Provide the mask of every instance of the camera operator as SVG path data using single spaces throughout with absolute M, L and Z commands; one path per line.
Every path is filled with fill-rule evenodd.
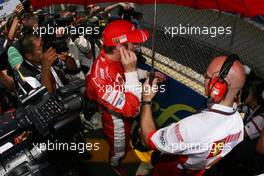
M 220 168 L 224 175 L 228 174 L 233 175 L 256 175 L 260 174 L 264 172 L 264 157 L 256 152 L 256 149 L 258 149 L 257 143 L 260 135 L 264 128 L 264 100 L 263 96 L 264 90 L 264 80 L 260 77 L 256 76 L 254 72 L 250 70 L 250 74 L 247 77 L 244 87 L 243 87 L 241 95 L 239 96 L 241 105 L 240 106 L 241 112 L 245 113 L 244 122 L 244 133 L 245 139 L 220 163 Z
M 65 54 L 57 55 L 56 50 L 52 48 L 50 48 L 42 54 L 42 43 L 41 38 L 33 35 L 26 35 L 21 39 L 20 44 L 23 57 L 24 55 L 24 60 L 19 69 L 15 71 L 15 74 L 18 86 L 18 94 L 21 95 L 27 94 L 34 89 L 42 85 L 46 86 L 49 93 L 53 93 L 58 87 L 63 87 L 67 82 L 66 78 L 65 78 L 63 73 L 59 70 L 54 70 L 53 65 L 58 57 L 62 60 L 67 61 L 67 55 Z
M 21 3 L 17 5 L 15 11 L 14 10 L 14 15 L 9 18 L 7 22 L 5 31 L 7 35 L 6 36 L 6 40 L 4 45 L 4 49 L 7 50 L 12 45 L 14 41 L 18 39 L 20 35 L 20 21 L 22 13 L 22 12 L 24 9 L 23 5 Z
M 117 3 L 106 7 L 100 7 L 99 5 L 95 4 L 90 4 L 86 6 L 86 10 L 87 16 L 86 16 L 82 18 L 78 19 L 77 23 L 84 23 L 86 22 L 93 17 L 98 15 L 106 19 L 110 18 L 111 16 L 116 19 L 118 19 L 123 18 L 119 15 L 121 14 L 120 10 L 121 12 L 120 8 L 128 11 L 134 8 L 133 3 Z
M 133 3 L 129 3 L 125 2 L 123 3 L 119 3 L 106 7 L 104 11 L 106 12 L 108 19 L 109 17 L 108 21 L 110 22 L 117 19 L 123 19 L 132 22 L 137 28 L 140 27 L 140 21 L 142 20 L 143 16 L 143 14 L 139 12 L 135 11 L 135 4 Z
M 81 67 L 81 63 L 82 59 L 80 56 L 81 54 L 79 48 L 84 48 L 88 47 L 88 44 L 86 43 L 86 39 L 85 39 L 81 36 L 72 35 L 66 37 L 63 32 L 62 29 L 57 35 L 57 37 L 65 37 L 65 41 L 67 45 L 68 50 L 67 52 L 68 58 L 71 58 L 72 64 L 73 67 L 65 69 L 66 75 L 66 76 L 69 80 L 84 79 L 84 75 L 82 72 Z M 74 16 L 72 12 L 66 11 L 64 11 L 64 12 L 60 14 L 60 19 L 65 20 L 66 25 L 62 25 L 61 29 L 65 27 L 75 27 L 75 21 L 76 16 Z M 62 54 L 66 54 L 65 52 Z M 74 61 L 75 63 L 72 62 Z
M 3 30 L 4 35 L 1 37 L 0 48 L 1 61 L 0 62 L 0 81 L 8 91 L 14 91 L 15 87 L 15 85 L 12 76 L 10 76 L 12 73 L 12 68 L 10 68 L 10 66 L 8 62 L 8 57 L 7 52 L 10 47 L 13 43 L 15 41 L 20 37 L 20 19 L 23 9 L 24 9 L 22 4 L 18 4 L 14 12 L 14 15 L 9 18 L 5 24 L 5 26 Z
M 7 90 L 11 92 L 14 91 L 15 87 L 14 86 L 14 82 L 11 76 L 9 74 L 11 73 L 9 73 L 11 69 L 9 66 L 8 61 L 8 57 L 6 52 L 4 48 L 3 49 L 4 45 L 5 39 L 3 36 L 0 40 L 0 82 Z
M 8 61 L 12 69 L 18 69 L 22 63 L 23 62 L 23 58 L 19 50 L 20 49 L 19 42 L 18 40 L 14 42 L 13 43 L 9 48 L 7 53 L 8 55 Z M 22 36 L 26 35 L 34 33 L 33 32 L 33 28 L 38 26 L 38 19 L 32 12 L 28 12 L 23 14 L 23 18 L 21 18 L 21 34 Z
M 242 95 L 242 102 L 247 108 L 246 114 L 244 118 L 245 128 L 245 137 L 247 137 L 251 139 L 252 140 L 258 138 L 264 126 L 264 80 L 258 76 L 250 77 L 250 79 L 247 79 L 246 85 L 243 90 Z
M 11 16 L 1 29 L 3 33 L 0 40 L 0 79 L 1 95 L 0 97 L 2 113 L 11 109 L 15 107 L 16 105 L 16 98 L 12 94 L 15 90 L 15 83 L 12 77 L 12 70 L 9 65 L 8 60 L 7 50 L 10 45 L 11 45 L 13 40 L 19 36 L 19 26 L 17 18 L 17 16 Z M 16 6 L 16 11 L 19 12 L 21 8 L 20 6 Z

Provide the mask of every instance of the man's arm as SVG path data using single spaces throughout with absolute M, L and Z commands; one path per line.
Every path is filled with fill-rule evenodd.
M 256 149 L 258 153 L 264 154 L 264 129 L 263 129 L 257 144 Z
M 148 140 L 150 135 L 156 131 L 155 123 L 153 119 L 152 114 L 151 104 L 145 104 L 142 109 L 141 116 L 140 124 L 141 130 L 141 138 L 144 145 L 148 145 L 149 144 Z M 150 87 L 148 81 L 149 83 L 149 79 L 147 79 L 143 86 L 143 103 L 146 102 L 151 102 L 157 92 L 152 91 L 152 88 L 149 89 L 151 90 L 145 89 L 147 86 Z M 157 79 L 156 77 L 153 81 L 153 86 L 157 86 Z
M 7 75 L 6 71 L 0 71 L 0 82 L 4 85 L 7 90 L 13 92 L 11 91 L 15 91 L 15 84 L 13 78 L 8 75 Z
M 17 31 L 17 27 L 19 22 L 19 16 L 20 16 L 23 9 L 24 9 L 22 4 L 20 2 L 20 4 L 16 6 L 15 13 L 15 14 L 10 30 L 9 28 L 9 32 L 7 38 L 7 42 L 5 47 L 7 50 L 12 43 L 13 43 L 16 31 Z
M 112 5 L 111 5 L 105 8 L 104 10 L 104 14 L 106 15 L 115 9 L 119 7 L 122 7 L 126 10 L 128 10 L 134 7 L 129 3 L 117 3 Z
M 144 104 L 142 110 L 140 123 L 141 133 L 141 140 L 143 144 L 154 150 L 158 150 L 167 153 L 181 153 L 185 151 L 185 149 L 178 146 L 180 145 L 178 144 L 185 143 L 184 139 L 186 139 L 186 134 L 184 129 L 187 128 L 185 123 L 180 122 L 171 124 L 171 125 L 160 129 L 156 131 L 155 123 L 152 116 L 151 106 L 149 104 L 145 105 Z M 150 86 L 149 81 L 149 79 L 147 79 L 143 86 L 143 105 L 144 101 L 147 102 L 151 101 L 154 97 L 158 90 L 154 87 L 156 87 L 159 80 L 160 79 L 156 78 L 153 81 L 152 86 Z
M 56 83 L 51 72 L 51 66 L 52 66 L 54 62 L 57 58 L 56 50 L 52 48 L 50 48 L 43 54 L 42 61 L 42 66 L 41 81 L 42 85 L 44 85 L 47 89 L 49 93 L 53 93 L 56 89 Z

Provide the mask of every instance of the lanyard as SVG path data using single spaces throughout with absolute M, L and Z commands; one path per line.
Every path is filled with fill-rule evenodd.
M 61 80 L 52 66 L 51 66 L 50 70 L 52 75 L 53 75 L 54 79 L 55 79 L 56 85 L 57 88 L 62 87 L 63 87 L 62 81 Z M 40 73 L 42 70 L 41 71 L 41 66 L 38 66 L 34 65 L 25 59 L 24 61 L 33 68 L 37 69 Z

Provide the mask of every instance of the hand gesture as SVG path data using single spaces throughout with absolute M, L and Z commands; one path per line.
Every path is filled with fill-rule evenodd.
M 137 58 L 134 52 L 130 51 L 126 49 L 122 46 L 121 48 L 120 46 L 121 62 L 126 73 L 127 72 L 131 72 L 136 71 L 136 68 Z
M 150 86 L 149 82 L 149 78 L 148 78 L 143 85 L 142 90 L 143 88 L 143 101 L 150 101 L 154 98 L 158 91 L 158 85 L 157 87 L 158 79 L 156 78 L 155 77 L 152 83 L 152 86 Z

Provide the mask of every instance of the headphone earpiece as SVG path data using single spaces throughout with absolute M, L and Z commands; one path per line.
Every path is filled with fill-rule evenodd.
M 215 102 L 220 102 L 225 96 L 227 92 L 228 86 L 227 82 L 223 79 L 222 79 L 217 76 L 213 78 L 212 78 L 209 83 L 208 86 L 208 91 L 207 89 L 210 98 Z
M 208 84 L 207 90 L 208 96 L 209 99 L 216 103 L 220 102 L 226 95 L 228 91 L 228 84 L 225 80 L 226 76 L 227 76 L 229 71 L 233 65 L 234 62 L 240 60 L 238 55 L 232 54 L 227 57 L 227 58 L 224 62 L 219 72 L 218 76 L 216 76 L 211 79 L 210 80 Z

